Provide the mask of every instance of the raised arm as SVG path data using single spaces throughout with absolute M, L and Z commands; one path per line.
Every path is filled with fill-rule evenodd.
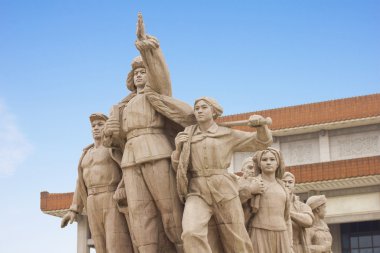
M 254 152 L 258 150 L 262 150 L 265 149 L 271 145 L 273 141 L 271 132 L 267 125 L 268 122 L 260 115 L 252 115 L 247 122 L 249 126 L 256 128 L 257 132 L 255 133 L 236 130 L 233 129 L 231 135 L 232 139 L 231 142 L 234 151 L 247 152 Z
M 272 135 L 270 130 L 268 127 L 266 120 L 262 116 L 258 115 L 251 115 L 249 119 L 249 124 L 251 127 L 255 127 L 257 131 L 257 139 L 260 143 L 267 144 L 267 143 L 271 144 L 273 141 Z
M 172 90 L 170 77 L 167 65 L 164 58 L 157 39 L 155 37 L 145 34 L 145 29 L 143 21 L 142 14 L 140 13 L 138 14 L 137 33 L 137 39 L 135 44 L 141 55 L 147 72 L 148 78 L 148 82 L 146 88 L 150 89 L 160 94 L 168 96 L 172 96 Z

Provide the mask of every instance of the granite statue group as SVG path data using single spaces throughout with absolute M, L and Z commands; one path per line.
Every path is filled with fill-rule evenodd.
M 78 177 L 72 205 L 62 220 L 62 227 L 74 221 L 77 215 L 86 212 L 95 248 L 97 253 L 259 253 L 331 253 L 332 239 L 324 219 L 327 198 L 322 195 L 310 197 L 305 204 L 294 194 L 295 176 L 285 170 L 284 160 L 280 151 L 270 147 L 273 138 L 268 127 L 269 121 L 261 116 L 253 115 L 247 121 L 248 125 L 255 128 L 256 132 L 243 132 L 219 124 L 215 121 L 223 112 L 223 108 L 211 97 L 201 97 L 191 106 L 172 97 L 172 88 L 169 73 L 157 39 L 145 33 L 141 14 L 138 15 L 137 38 L 135 44 L 141 55 L 132 60 L 132 68 L 127 77 L 126 85 L 131 93 L 112 108 L 109 117 L 100 113 L 91 114 L 90 119 L 94 143 L 84 149 L 78 165 Z M 233 153 L 238 151 L 252 152 L 253 156 L 244 162 L 243 175 L 239 176 L 227 172 Z

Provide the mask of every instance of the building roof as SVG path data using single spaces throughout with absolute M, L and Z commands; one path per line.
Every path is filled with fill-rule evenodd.
M 380 117 L 380 94 L 372 94 L 370 95 L 360 96 L 314 103 L 279 108 L 239 114 L 225 116 L 218 119 L 218 122 L 225 122 L 247 120 L 250 115 L 256 114 L 272 118 L 273 124 L 269 127 L 273 130 L 277 130 L 293 128 L 337 122 L 376 117 Z M 245 126 L 235 128 L 246 131 L 253 131 L 253 128 Z
M 314 182 L 331 181 L 333 180 L 338 181 L 347 180 L 347 178 L 358 179 L 365 177 L 371 179 L 371 176 L 380 175 L 380 156 L 375 156 L 371 157 L 368 157 L 346 160 L 309 164 L 293 166 L 288 167 L 287 170 L 291 172 L 295 175 L 297 182 L 297 188 L 304 189 L 303 185 L 309 185 Z M 62 212 L 56 212 L 59 211 L 65 211 L 70 207 L 74 193 L 50 193 L 45 191 L 41 193 L 40 207 L 43 212 L 61 217 Z
M 69 208 L 72 202 L 73 196 L 73 192 L 65 193 L 50 193 L 46 191 L 44 191 L 40 193 L 40 208 L 42 212 L 56 216 L 62 217 L 64 212 L 66 212 Z
M 380 175 L 380 156 L 375 156 L 371 157 L 366 157 L 346 160 L 342 160 L 308 164 L 292 166 L 288 166 L 288 171 L 294 174 L 298 184 L 303 183 L 332 180 L 358 177 L 376 175 Z

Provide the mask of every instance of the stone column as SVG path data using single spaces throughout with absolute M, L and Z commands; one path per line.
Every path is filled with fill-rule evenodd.
M 77 229 L 77 253 L 90 253 L 90 248 L 88 244 L 88 240 L 90 237 L 90 232 L 87 217 L 86 215 L 78 215 L 77 218 L 77 224 L 78 222 Z

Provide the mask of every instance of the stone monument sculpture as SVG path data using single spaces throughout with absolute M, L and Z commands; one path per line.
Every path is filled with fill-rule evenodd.
M 245 178 L 251 178 L 255 177 L 255 173 L 253 161 L 253 157 L 252 156 L 245 158 L 242 163 L 241 170 L 241 171 L 243 174 L 242 176 Z
M 256 195 L 252 201 L 252 217 L 249 222 L 248 228 L 254 251 L 252 252 L 279 253 L 292 253 L 292 241 L 291 237 L 292 232 L 290 216 L 290 198 L 287 190 L 281 180 L 283 176 L 285 168 L 284 161 L 280 151 L 273 148 L 269 148 L 265 150 L 256 152 L 253 159 L 257 176 L 255 180 L 262 181 L 264 185 L 264 189 L 263 193 Z
M 196 100 L 193 107 L 172 97 L 172 88 L 169 72 L 158 41 L 155 37 L 146 34 L 141 12 L 139 12 L 135 45 L 141 55 L 133 59 L 126 83 L 131 94 L 112 107 L 109 118 L 97 112 L 90 116 L 94 143 L 85 148 L 79 162 L 76 188 L 70 209 L 61 222 L 61 228 L 73 222 L 79 214 L 86 210 L 92 235 L 97 253 L 281 253 L 314 253 L 331 253 L 332 237 L 324 220 L 326 199 L 323 195 L 309 198 L 306 206 L 294 195 L 295 175 L 285 171 L 284 159 L 279 151 L 269 147 L 273 140 L 268 126 L 272 120 L 253 114 L 248 120 L 217 124 L 215 120 L 222 114 L 223 108 L 211 97 L 202 97 Z M 241 178 L 227 171 L 233 154 L 237 151 L 256 153 L 244 161 L 242 170 L 243 174 Z M 245 132 L 225 127 L 243 124 L 256 128 L 256 132 Z
M 313 223 L 314 217 L 313 213 L 310 207 L 306 204 L 299 200 L 299 197 L 295 195 L 295 176 L 289 172 L 285 172 L 282 180 L 287 188 L 289 189 L 290 195 L 290 217 L 292 221 L 292 229 L 293 249 L 294 253 L 310 253 L 307 243 L 306 227 L 307 228 L 311 227 Z
M 241 172 L 244 173 L 240 176 L 238 180 L 239 188 L 239 196 L 242 204 L 245 220 L 245 225 L 248 231 L 248 226 L 250 221 L 252 217 L 253 209 L 252 211 L 254 200 L 253 196 L 258 194 L 262 194 L 264 190 L 264 185 L 262 180 L 257 180 L 256 173 L 253 161 L 253 157 L 251 156 L 243 160 L 242 165 Z
M 183 207 L 177 195 L 175 175 L 170 164 L 170 157 L 174 147 L 174 137 L 180 130 L 194 122 L 194 115 L 190 106 L 171 97 L 172 91 L 169 73 L 157 39 L 145 33 L 142 15 L 139 14 L 137 29 L 137 39 L 135 44 L 141 55 L 132 61 L 132 70 L 128 73 L 127 86 L 131 93 L 111 110 L 110 118 L 105 125 L 105 145 L 122 147 L 123 153 L 121 162 L 129 212 L 131 229 L 136 245 L 140 253 L 158 253 L 160 223 L 162 223 L 168 239 L 174 244 L 178 253 L 184 252 L 181 238 L 182 230 L 181 224 L 182 220 Z
M 125 218 L 118 210 L 117 204 L 113 198 L 118 185 L 122 178 L 122 172 L 120 168 L 121 154 L 120 150 L 116 148 L 107 148 L 102 145 L 101 141 L 102 131 L 108 116 L 98 113 L 93 113 L 90 118 L 94 143 L 85 148 L 79 161 L 78 170 L 78 176 L 76 188 L 70 209 L 62 219 L 61 227 L 65 227 L 69 222 L 72 223 L 85 207 L 87 214 L 91 233 L 97 253 L 133 253 L 133 249 L 129 231 Z
M 252 246 L 247 232 L 244 225 L 244 217 L 242 207 L 238 195 L 238 184 L 236 176 L 227 172 L 232 156 L 234 151 L 254 151 L 267 148 L 272 143 L 272 137 L 264 118 L 257 115 L 251 116 L 249 120 L 250 125 L 256 127 L 258 133 L 251 133 L 235 130 L 217 125 L 214 120 L 223 113 L 223 109 L 213 98 L 203 97 L 194 102 L 194 113 L 198 124 L 185 128 L 184 132 L 179 133 L 175 140 L 176 148 L 172 155 L 172 164 L 177 173 L 177 187 L 178 193 L 185 206 L 182 223 L 183 227 L 182 237 L 186 253 L 212 252 L 207 239 L 207 229 L 210 219 L 214 216 L 219 231 L 219 235 L 225 252 L 229 253 L 240 252 L 252 252 Z
M 307 229 L 308 238 L 309 242 L 309 248 L 311 253 L 332 253 L 331 249 L 332 245 L 332 237 L 328 227 L 324 219 L 326 212 L 326 204 L 327 200 L 324 195 L 317 195 L 309 197 L 306 203 L 312 209 L 314 216 L 314 221 L 312 227 Z

